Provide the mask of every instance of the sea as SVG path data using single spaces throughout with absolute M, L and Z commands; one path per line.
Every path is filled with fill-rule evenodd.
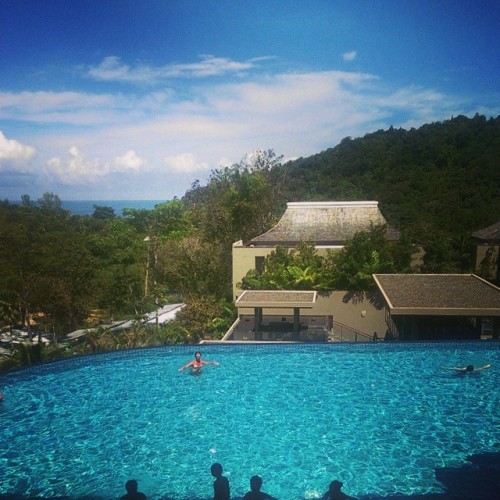
M 67 200 L 69 201 L 61 200 L 61 205 L 63 209 L 68 211 L 75 215 L 91 215 L 94 211 L 94 205 L 113 208 L 116 216 L 121 217 L 123 214 L 123 209 L 127 208 L 152 210 L 158 204 L 163 203 L 167 200 Z
M 123 209 L 127 208 L 153 210 L 157 204 L 166 202 L 168 200 L 61 200 L 61 205 L 62 209 L 66 210 L 75 215 L 83 216 L 88 215 L 92 215 L 94 212 L 94 205 L 104 207 L 110 207 L 114 209 L 115 215 L 119 217 L 123 216 Z M 21 202 L 18 201 L 13 201 L 9 200 L 8 202 L 16 204 Z

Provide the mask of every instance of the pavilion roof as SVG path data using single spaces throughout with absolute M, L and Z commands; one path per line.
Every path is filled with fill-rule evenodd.
M 385 300 L 392 315 L 443 315 L 466 316 L 500 316 L 500 288 L 473 274 L 375 274 L 374 279 Z
M 236 301 L 236 307 L 255 307 L 278 308 L 294 308 L 298 307 L 307 308 L 312 308 L 316 302 L 317 292 L 315 291 L 281 290 L 244 290 Z
M 313 243 L 317 246 L 342 246 L 358 232 L 367 231 L 373 226 L 386 225 L 387 222 L 378 208 L 378 201 L 362 201 L 360 202 L 299 202 L 287 203 L 287 208 L 277 225 L 265 233 L 254 238 L 245 244 L 248 246 L 261 246 L 272 245 L 295 246 L 301 241 Z M 388 228 L 386 237 L 391 240 L 397 239 L 399 235 L 394 229 Z

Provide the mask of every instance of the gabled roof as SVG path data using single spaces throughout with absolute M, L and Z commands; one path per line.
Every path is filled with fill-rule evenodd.
M 295 246 L 301 241 L 314 243 L 318 246 L 342 246 L 358 232 L 370 230 L 371 226 L 386 225 L 386 221 L 379 209 L 377 201 L 363 201 L 359 202 L 299 202 L 287 203 L 287 209 L 277 225 L 270 230 L 246 243 L 246 246 L 263 246 L 272 245 Z M 398 239 L 398 233 L 394 230 L 388 228 L 387 238 L 393 240 Z
M 473 274 L 374 274 L 374 279 L 392 315 L 426 315 L 430 316 L 441 315 L 466 316 L 500 316 L 500 288 Z
M 483 229 L 474 232 L 470 235 L 475 239 L 493 243 L 496 242 L 500 242 L 500 221 Z

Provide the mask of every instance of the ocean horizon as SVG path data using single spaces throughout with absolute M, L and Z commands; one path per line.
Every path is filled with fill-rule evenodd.
M 65 200 L 61 200 L 61 204 L 63 209 L 68 211 L 75 215 L 91 215 L 94 211 L 94 205 L 108 207 L 110 207 L 114 209 L 116 216 L 122 216 L 124 208 L 152 210 L 157 204 L 165 202 L 167 200 Z
M 94 211 L 94 205 L 113 208 L 116 216 L 121 217 L 123 214 L 123 209 L 127 208 L 152 210 L 157 204 L 164 203 L 169 200 L 61 200 L 61 205 L 62 209 L 66 210 L 75 215 L 83 216 L 88 215 L 92 215 Z M 20 201 L 9 201 L 9 203 L 20 204 Z

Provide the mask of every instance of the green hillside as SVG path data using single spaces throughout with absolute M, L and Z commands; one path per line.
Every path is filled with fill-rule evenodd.
M 457 235 L 485 227 L 500 220 L 500 117 L 487 119 L 483 116 L 477 115 L 472 118 L 459 116 L 443 122 L 427 124 L 417 129 L 398 129 L 380 130 L 356 139 L 344 138 L 338 146 L 307 158 L 303 158 L 284 164 L 281 168 L 286 177 L 286 189 L 284 195 L 287 201 L 328 200 L 378 200 L 383 213 L 392 225 L 409 231 L 415 239 L 427 239 L 429 231 L 449 235 Z

